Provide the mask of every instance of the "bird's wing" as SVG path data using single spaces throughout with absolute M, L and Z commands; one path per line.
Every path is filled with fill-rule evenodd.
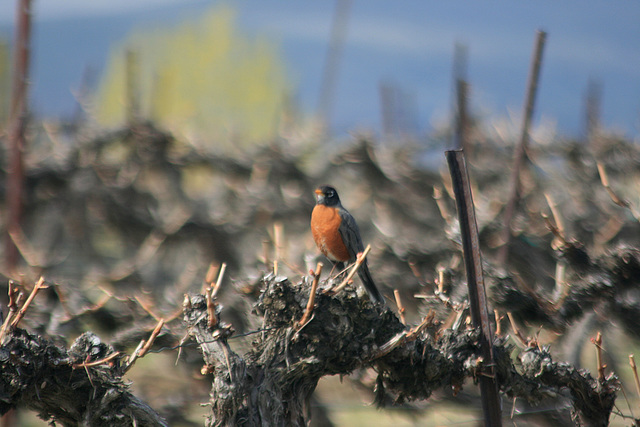
M 339 230 L 350 256 L 350 261 L 354 261 L 359 253 L 364 251 L 364 248 L 358 226 L 353 216 L 343 208 L 339 212 L 342 219 Z

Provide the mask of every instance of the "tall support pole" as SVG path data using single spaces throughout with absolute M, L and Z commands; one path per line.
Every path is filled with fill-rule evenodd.
M 529 135 L 532 118 L 534 111 L 536 97 L 542 60 L 542 56 L 546 38 L 546 32 L 538 30 L 536 36 L 536 42 L 531 64 L 528 80 L 527 91 L 524 107 L 524 114 L 520 141 L 515 150 L 512 168 L 511 179 L 511 189 L 505 210 L 503 236 L 503 245 L 499 254 L 499 263 L 506 266 L 511 238 L 511 225 L 520 194 L 520 173 L 526 157 L 526 152 L 530 135 Z
M 348 26 L 348 21 L 352 0 L 336 0 L 336 9 L 334 13 L 330 39 L 322 77 L 318 105 L 318 115 L 324 126 L 329 127 L 331 113 L 340 59 L 346 37 Z
M 446 152 L 457 207 L 467 280 L 470 309 L 473 326 L 480 330 L 479 346 L 483 359 L 482 371 L 478 377 L 481 394 L 482 406 L 485 426 L 498 427 L 502 426 L 502 415 L 498 383 L 495 374 L 493 352 L 493 334 L 490 321 L 488 303 L 484 283 L 482 262 L 476 218 L 470 183 L 463 150 L 452 150 Z
M 6 267 L 11 270 L 16 267 L 18 260 L 18 251 L 10 235 L 20 228 L 23 207 L 22 203 L 24 180 L 23 154 L 25 145 L 25 134 L 28 112 L 28 82 L 30 59 L 31 13 L 31 0 L 18 0 L 18 6 L 16 16 L 16 29 L 13 68 L 12 95 L 8 128 L 9 158 L 6 200 L 8 214 L 7 221 L 7 230 L 5 256 Z

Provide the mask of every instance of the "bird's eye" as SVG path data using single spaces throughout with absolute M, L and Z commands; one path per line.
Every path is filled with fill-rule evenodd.
M 326 196 L 330 198 L 334 196 L 334 191 L 332 190 L 328 190 L 326 194 Z

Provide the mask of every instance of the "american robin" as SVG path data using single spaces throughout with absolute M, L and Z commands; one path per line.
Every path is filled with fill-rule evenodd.
M 313 237 L 317 246 L 324 255 L 341 268 L 346 263 L 355 261 L 358 254 L 364 251 L 363 244 L 357 224 L 354 218 L 342 205 L 337 192 L 332 186 L 322 186 L 315 190 L 316 196 L 316 204 L 311 215 L 311 228 Z M 384 303 L 384 299 L 378 290 L 371 276 L 366 260 L 358 269 L 358 273 L 371 298 L 378 303 Z

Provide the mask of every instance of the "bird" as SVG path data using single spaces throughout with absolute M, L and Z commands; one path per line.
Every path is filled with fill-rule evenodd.
M 336 189 L 326 184 L 315 189 L 316 203 L 312 212 L 310 224 L 313 237 L 316 244 L 320 251 L 340 268 L 346 263 L 356 261 L 358 254 L 364 251 L 363 244 L 359 229 L 354 217 L 343 207 Z M 384 299 L 377 288 L 371 276 L 366 259 L 357 271 L 368 293 L 373 301 L 384 304 Z

